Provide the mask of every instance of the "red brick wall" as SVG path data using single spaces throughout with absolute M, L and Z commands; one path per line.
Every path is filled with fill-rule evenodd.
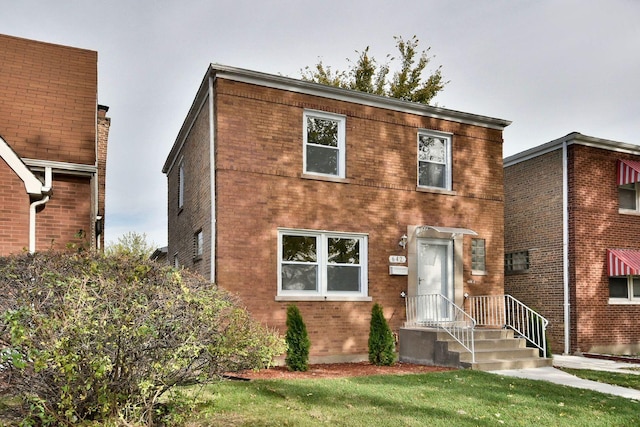
M 371 305 L 375 302 L 381 303 L 392 328 L 397 331 L 405 319 L 404 304 L 399 292 L 407 290 L 407 277 L 388 275 L 388 256 L 404 254 L 397 242 L 409 225 L 439 225 L 471 228 L 487 241 L 487 276 L 470 276 L 470 237 L 465 237 L 464 260 L 464 281 L 473 279 L 477 282 L 464 288 L 472 294 L 503 293 L 503 216 L 502 135 L 500 131 L 424 117 L 217 79 L 216 154 L 217 284 L 239 294 L 254 316 L 284 332 L 286 303 L 274 301 L 277 290 L 277 227 L 369 233 L 369 293 L 373 302 L 297 302 L 306 321 L 312 343 L 312 357 L 366 354 Z M 346 115 L 347 184 L 302 178 L 302 117 L 305 108 Z M 416 191 L 416 139 L 419 128 L 453 132 L 453 195 Z
M 530 267 L 526 273 L 510 273 L 505 275 L 505 292 L 523 302 L 541 314 L 549 320 L 548 334 L 552 351 L 561 353 L 564 348 L 564 329 L 562 247 L 562 149 L 554 151 L 505 168 L 504 173 L 505 208 L 505 253 L 529 250 Z
M 202 258 L 194 259 L 194 235 L 200 228 L 203 232 L 205 248 L 211 248 L 211 199 L 210 172 L 209 103 L 205 102 L 186 139 L 185 147 L 176 163 L 168 173 L 168 216 L 169 220 L 168 237 L 168 258 L 170 264 L 174 265 L 174 257 L 177 252 L 179 264 L 199 273 L 208 278 L 211 276 L 211 251 L 205 251 Z M 185 171 L 184 182 L 184 209 L 178 209 L 178 198 L 179 166 L 182 161 Z
M 0 254 L 16 253 L 29 248 L 29 197 L 26 193 L 24 184 L 2 158 L 0 158 Z
M 0 35 L 0 100 L 0 133 L 20 157 L 52 160 L 73 163 L 95 164 L 97 81 L 97 52 Z
M 93 194 L 91 177 L 67 176 L 55 172 L 51 199 L 37 214 L 37 250 L 60 248 L 81 244 L 91 246 L 93 242 L 95 214 L 104 214 L 104 191 L 107 142 L 109 119 L 103 116 L 97 127 L 97 53 L 93 51 L 0 35 L 0 134 L 14 151 L 22 158 L 90 165 L 99 164 L 98 194 Z M 22 185 L 16 185 L 17 176 L 3 163 L 2 174 L 9 177 L 0 184 L 0 198 L 7 202 L 2 205 L 3 212 L 15 212 L 11 228 L 4 227 L 0 233 L 0 255 L 29 248 L 28 220 L 29 200 Z M 96 147 L 96 127 L 100 128 L 100 148 Z M 73 238 L 82 229 L 85 238 Z
M 640 250 L 640 215 L 619 214 L 616 180 L 616 159 L 640 160 L 640 156 L 613 152 L 606 150 L 579 145 L 571 145 L 569 152 L 569 166 L 571 187 L 570 198 L 571 213 L 570 218 L 570 235 L 573 243 L 570 248 L 570 257 L 572 292 L 575 298 L 572 304 L 577 332 L 574 337 L 576 350 L 590 351 L 597 347 L 610 346 L 640 346 L 640 332 L 637 326 L 637 320 L 640 316 L 640 305 L 608 305 L 608 282 L 606 258 L 606 248 L 624 248 Z

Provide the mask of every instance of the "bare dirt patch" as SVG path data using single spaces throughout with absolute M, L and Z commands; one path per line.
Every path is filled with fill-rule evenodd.
M 308 371 L 304 372 L 297 372 L 289 371 L 286 366 L 279 366 L 257 371 L 246 371 L 230 374 L 231 377 L 239 379 L 306 379 L 329 378 L 338 378 L 359 376 L 382 375 L 393 375 L 414 374 L 445 371 L 452 370 L 452 368 L 433 366 L 428 366 L 406 363 L 397 363 L 392 366 L 377 366 L 367 362 L 360 362 L 358 363 L 339 363 L 310 365 Z

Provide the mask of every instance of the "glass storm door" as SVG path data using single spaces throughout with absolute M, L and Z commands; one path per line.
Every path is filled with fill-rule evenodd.
M 423 321 L 436 320 L 445 320 L 449 318 L 448 305 L 437 295 L 442 295 L 453 301 L 453 241 L 442 239 L 418 239 L 418 278 L 417 293 L 419 302 L 418 309 L 418 319 Z

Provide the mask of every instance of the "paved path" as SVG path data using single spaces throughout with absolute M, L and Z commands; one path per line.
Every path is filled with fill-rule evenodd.
M 547 381 L 567 386 L 597 391 L 640 401 L 640 390 L 631 389 L 579 378 L 556 368 L 561 367 L 580 369 L 589 369 L 613 372 L 635 374 L 640 375 L 640 364 L 634 364 L 576 356 L 554 355 L 553 360 L 554 367 L 519 369 L 492 371 L 493 373 L 501 375 L 522 378 Z

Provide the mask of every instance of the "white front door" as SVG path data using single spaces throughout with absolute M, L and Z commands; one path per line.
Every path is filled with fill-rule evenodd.
M 418 239 L 417 243 L 418 247 L 417 268 L 418 275 L 417 294 L 419 298 L 418 320 L 446 320 L 449 316 L 448 307 L 438 295 L 442 295 L 453 301 L 454 288 L 453 283 L 453 241 L 449 239 Z

